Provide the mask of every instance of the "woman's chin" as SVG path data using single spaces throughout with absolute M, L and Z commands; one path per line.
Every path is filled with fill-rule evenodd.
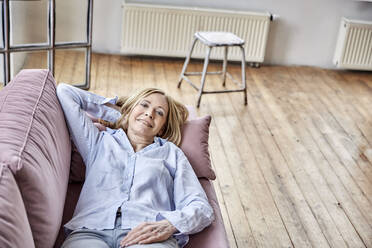
M 146 137 L 155 137 L 156 135 L 152 132 L 151 128 L 145 127 L 141 127 L 143 128 L 138 128 L 135 130 L 134 130 L 136 135 Z

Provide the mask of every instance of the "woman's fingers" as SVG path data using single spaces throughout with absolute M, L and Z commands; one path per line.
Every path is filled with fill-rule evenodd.
M 137 237 L 127 241 L 128 242 L 125 242 L 124 246 L 128 246 L 136 244 L 141 244 L 142 241 L 150 238 L 154 236 L 154 234 L 150 232 L 137 236 Z
M 122 247 L 129 246 L 135 244 L 147 244 L 157 242 L 161 242 L 167 240 L 176 230 L 171 223 L 164 219 L 163 221 L 144 223 L 138 226 L 129 232 L 126 237 L 122 240 L 120 244 Z
M 120 111 L 120 106 L 115 105 L 110 103 L 105 103 L 104 105 L 108 106 L 109 107 L 113 108 L 118 111 Z
M 121 246 L 122 245 L 126 244 L 139 237 L 139 236 L 150 232 L 152 228 L 150 223 L 143 223 L 138 226 L 130 231 L 123 239 L 121 242 Z
M 138 244 L 149 244 L 157 242 L 161 242 L 166 240 L 172 235 L 164 231 L 159 231 L 154 233 L 154 234 L 147 236 L 149 237 L 143 237 L 140 241 L 139 239 Z

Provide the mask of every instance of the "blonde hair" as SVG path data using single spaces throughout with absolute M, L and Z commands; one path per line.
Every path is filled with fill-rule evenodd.
M 147 88 L 137 92 L 129 97 L 120 97 L 117 102 L 116 105 L 120 107 L 121 117 L 117 121 L 113 123 L 109 122 L 99 119 L 100 123 L 108 127 L 113 129 L 117 129 L 121 128 L 126 132 L 128 128 L 128 118 L 132 112 L 135 106 L 144 98 L 152 94 L 157 93 L 162 95 L 166 98 L 168 105 L 168 112 L 165 124 L 162 133 L 158 136 L 172 142 L 178 146 L 181 142 L 181 129 L 188 116 L 188 111 L 186 107 L 182 104 L 172 98 L 163 91 L 159 89 L 155 88 Z

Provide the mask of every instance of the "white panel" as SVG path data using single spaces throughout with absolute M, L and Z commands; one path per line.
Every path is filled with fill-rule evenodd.
M 265 53 L 270 21 L 270 14 L 266 13 L 238 12 L 190 8 L 181 8 L 161 6 L 134 4 L 126 4 L 123 5 L 123 32 L 121 52 L 125 54 L 156 55 L 160 56 L 185 57 L 189 50 L 193 39 L 193 34 L 198 31 L 226 31 L 234 33 L 246 41 L 245 47 L 246 51 L 246 61 L 253 62 L 263 62 Z M 197 43 L 193 53 L 193 58 L 204 58 L 207 49 L 201 44 Z M 229 60 L 241 61 L 241 54 L 239 48 L 234 47 L 229 50 Z M 213 48 L 211 56 L 212 59 L 222 59 L 223 55 L 223 48 Z
M 347 19 L 343 17 L 341 24 L 335 53 L 334 62 L 339 68 L 351 69 L 364 70 L 372 70 L 372 22 L 367 22 Z

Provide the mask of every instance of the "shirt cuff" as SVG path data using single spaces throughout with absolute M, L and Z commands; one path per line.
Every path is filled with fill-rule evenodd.
M 174 233 L 176 234 L 183 233 L 187 232 L 187 226 L 182 219 L 176 217 L 179 215 L 171 212 L 175 212 L 176 211 L 169 212 L 171 211 L 163 211 L 165 212 L 158 213 L 156 217 L 156 221 L 160 221 L 166 219 L 178 230 Z
M 116 104 L 117 100 L 118 100 L 118 96 L 114 97 L 116 98 L 106 98 L 102 100 L 100 104 L 104 104 L 108 103 L 112 104 Z

